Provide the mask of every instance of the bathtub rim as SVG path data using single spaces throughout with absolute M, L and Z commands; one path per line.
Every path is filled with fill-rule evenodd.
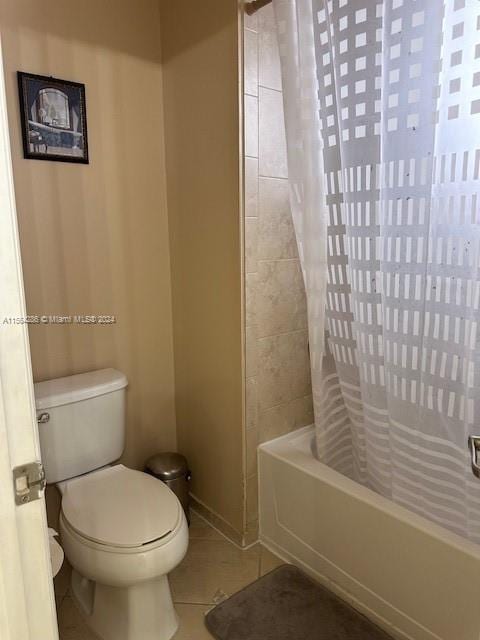
M 315 425 L 311 424 L 258 445 L 257 455 L 264 452 L 325 483 L 353 497 L 363 503 L 381 510 L 387 514 L 416 529 L 471 556 L 475 560 L 480 560 L 480 544 L 475 543 L 416 513 L 402 506 L 345 476 L 314 457 L 311 448 L 315 433 Z M 260 519 L 260 538 L 262 533 Z

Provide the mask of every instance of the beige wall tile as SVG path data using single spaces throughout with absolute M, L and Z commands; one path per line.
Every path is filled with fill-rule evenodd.
M 307 319 L 306 300 L 303 279 L 299 261 L 293 259 L 278 261 L 260 261 L 257 285 L 257 309 L 256 318 L 258 326 L 258 337 L 260 338 L 307 328 Z
M 246 356 L 245 371 L 246 378 L 257 375 L 257 351 L 258 347 L 257 342 L 257 326 L 245 327 Z
M 256 32 L 246 29 L 244 33 L 244 89 L 245 93 L 256 96 L 258 93 L 258 36 Z
M 258 157 L 259 143 L 259 137 L 258 120 L 259 116 L 258 107 L 258 98 L 250 95 L 244 95 L 245 121 L 245 155 L 253 157 Z
M 257 425 L 257 380 L 255 376 L 246 379 L 246 429 L 251 429 Z
M 246 430 L 246 476 L 249 477 L 257 474 L 257 456 L 258 436 L 258 432 L 256 428 L 251 428 Z
M 245 277 L 245 326 L 248 327 L 253 326 L 257 324 L 257 314 L 258 306 L 256 298 L 257 298 L 257 280 L 258 276 L 257 273 L 247 273 Z
M 258 223 L 257 218 L 245 218 L 245 273 L 256 273 L 258 269 L 257 261 L 258 249 Z
M 314 420 L 313 409 L 312 396 L 309 395 L 268 409 L 260 412 L 258 416 L 258 432 L 259 444 L 290 432 L 296 429 L 312 424 Z
M 247 478 L 246 485 L 246 500 L 247 522 L 248 523 L 254 522 L 258 520 L 258 478 L 257 474 Z
M 290 205 L 288 180 L 283 178 L 267 178 L 263 177 L 258 179 L 258 213 L 259 217 L 258 240 L 258 258 L 262 260 L 297 258 L 298 252 Z
M 268 5 L 252 18 L 245 17 L 245 24 L 258 31 L 258 38 L 251 32 L 245 34 L 245 91 L 252 95 L 245 98 L 246 153 L 254 157 L 245 157 L 246 324 L 246 479 L 245 483 L 247 516 L 244 543 L 252 543 L 258 536 L 258 512 L 256 454 L 257 441 L 272 438 L 312 422 L 310 367 L 307 346 L 307 320 L 304 288 L 290 206 L 280 66 L 273 7 Z M 258 47 L 256 68 L 252 53 Z M 253 78 L 257 72 L 258 90 L 253 85 Z M 262 433 L 257 429 L 261 415 Z M 253 98 L 258 92 L 258 104 Z
M 288 176 L 286 151 L 285 128 L 283 113 L 283 100 L 281 92 L 266 88 L 260 87 L 259 92 L 259 172 L 260 176 L 281 177 L 285 178 Z M 253 132 L 246 130 L 246 137 L 253 136 Z
M 273 5 L 270 4 L 258 12 L 258 25 L 259 39 L 258 43 L 259 51 L 259 83 L 260 85 L 278 90 L 282 90 L 281 70 L 277 36 Z
M 259 411 L 311 394 L 311 386 L 309 360 L 307 344 L 308 338 L 306 330 L 258 339 L 258 385 Z
M 245 217 L 257 217 L 258 213 L 258 158 L 245 157 Z

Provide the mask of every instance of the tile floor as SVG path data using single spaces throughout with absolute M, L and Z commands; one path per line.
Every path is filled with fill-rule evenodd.
M 205 628 L 203 620 L 205 613 L 217 602 L 237 591 L 283 562 L 259 544 L 245 551 L 240 550 L 226 539 L 196 514 L 192 513 L 189 550 L 184 560 L 170 575 L 170 582 L 173 598 L 180 621 L 180 628 L 173 640 L 211 640 L 212 637 Z M 61 571 L 55 582 L 60 640 L 96 640 L 95 636 L 85 625 L 68 591 L 68 570 Z

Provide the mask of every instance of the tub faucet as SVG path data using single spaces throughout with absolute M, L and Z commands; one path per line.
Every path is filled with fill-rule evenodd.
M 471 463 L 472 471 L 475 476 L 480 478 L 480 466 L 478 463 L 478 453 L 480 450 L 480 435 L 470 435 L 468 439 L 468 445 L 470 450 L 471 456 Z

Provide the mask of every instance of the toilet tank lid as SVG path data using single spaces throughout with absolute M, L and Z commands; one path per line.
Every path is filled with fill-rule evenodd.
M 128 384 L 126 376 L 121 372 L 112 368 L 95 371 L 34 383 L 35 402 L 37 410 L 47 409 L 84 400 L 125 388 Z

